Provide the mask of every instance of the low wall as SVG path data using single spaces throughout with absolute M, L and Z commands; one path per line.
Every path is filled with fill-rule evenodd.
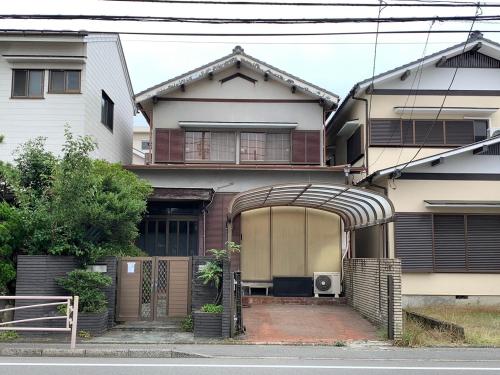
M 402 318 L 403 320 L 401 301 L 401 263 L 399 259 L 355 258 L 344 260 L 344 289 L 348 304 L 367 319 L 378 326 L 386 327 L 390 326 L 393 338 L 398 339 L 402 336 Z M 392 293 L 388 293 L 388 278 L 392 276 L 393 284 Z M 391 305 L 391 311 L 388 310 Z
M 59 277 L 64 277 L 69 272 L 79 267 L 78 260 L 73 256 L 27 255 L 19 255 L 17 261 L 16 295 L 21 296 L 25 296 L 29 295 L 38 296 L 44 295 L 49 296 L 62 296 L 69 294 L 56 283 L 55 279 Z M 117 261 L 115 257 L 107 257 L 96 263 L 107 265 L 107 275 L 112 278 L 112 285 L 104 290 L 108 301 L 108 327 L 114 326 L 116 293 Z M 33 318 L 44 316 L 53 316 L 57 314 L 55 308 L 51 307 L 19 310 L 15 312 L 14 320 Z M 57 327 L 62 326 L 63 321 L 40 321 L 35 324 L 41 327 Z M 17 302 L 16 307 L 46 302 L 49 301 L 37 301 L 26 300 Z

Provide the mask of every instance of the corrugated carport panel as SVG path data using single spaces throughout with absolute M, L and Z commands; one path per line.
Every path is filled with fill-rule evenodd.
M 395 224 L 395 233 L 396 257 L 401 259 L 402 263 L 402 267 L 404 271 L 410 271 L 431 272 L 433 269 L 433 243 L 432 214 L 401 213 L 397 213 Z
M 466 249 L 465 226 L 465 219 L 463 215 L 434 215 L 434 242 L 435 264 L 435 271 L 462 271 L 466 269 Z
M 469 271 L 488 272 L 500 272 L 500 215 L 468 215 L 467 221 L 468 265 Z
M 270 208 L 263 208 L 245 212 L 241 214 L 242 239 L 241 244 L 241 251 L 240 255 L 241 263 L 242 280 L 247 281 L 269 281 L 272 279 L 271 274 L 271 257 Z

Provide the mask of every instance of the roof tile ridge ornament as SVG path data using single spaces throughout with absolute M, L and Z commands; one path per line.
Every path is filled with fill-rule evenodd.
M 481 31 L 477 30 L 475 30 L 469 34 L 471 35 L 469 36 L 468 41 L 472 41 L 476 40 L 483 39 L 483 35 Z
M 235 54 L 242 54 L 244 53 L 244 49 L 240 46 L 238 45 L 234 47 L 232 51 Z

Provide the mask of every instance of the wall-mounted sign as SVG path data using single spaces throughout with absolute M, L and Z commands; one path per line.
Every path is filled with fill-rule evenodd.
M 127 262 L 127 272 L 130 273 L 135 273 L 135 262 Z
M 87 265 L 87 270 L 92 272 L 105 273 L 107 272 L 107 265 L 89 265 L 88 267 Z

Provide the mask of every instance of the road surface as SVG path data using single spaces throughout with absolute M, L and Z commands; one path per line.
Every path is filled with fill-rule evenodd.
M 171 375 L 228 375 L 232 374 L 245 375 L 310 375 L 335 374 L 360 375 L 399 374 L 403 375 L 416 374 L 430 375 L 441 374 L 459 375 L 464 374 L 500 374 L 500 357 L 496 359 L 461 359 L 459 351 L 456 358 L 451 354 L 442 359 L 410 358 L 405 359 L 400 356 L 396 359 L 384 358 L 361 358 L 357 359 L 349 358 L 311 359 L 283 358 L 218 358 L 176 359 L 159 359 L 59 358 L 28 358 L 0 357 L 0 375 L 65 375 L 73 373 L 80 375 Z

